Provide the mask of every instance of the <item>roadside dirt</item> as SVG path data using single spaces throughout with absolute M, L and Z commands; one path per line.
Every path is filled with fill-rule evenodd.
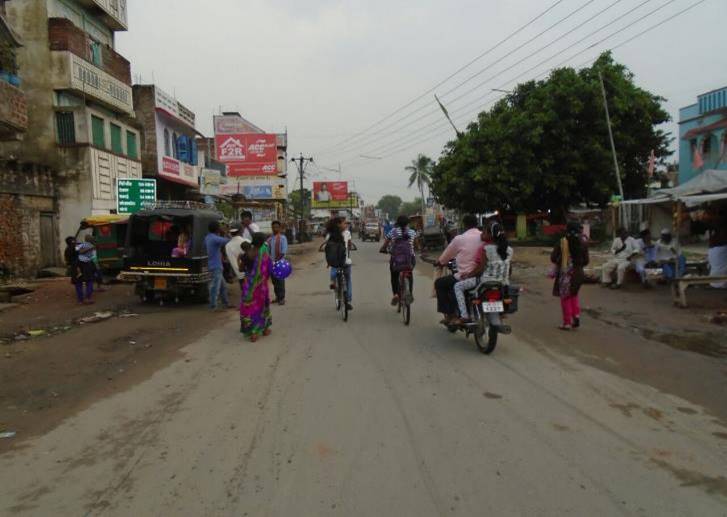
M 162 306 L 141 303 L 133 293 L 133 286 L 115 283 L 105 292 L 97 294 L 95 306 L 80 306 L 76 303 L 72 286 L 64 278 L 45 280 L 35 283 L 36 291 L 13 299 L 19 305 L 0 313 L 0 433 L 11 431 L 17 434 L 11 439 L 0 439 L 0 453 L 21 445 L 28 438 L 46 433 L 67 417 L 103 398 L 126 389 L 148 378 L 157 370 L 182 357 L 181 349 L 229 319 L 234 310 L 212 312 L 205 305 L 185 304 Z M 314 245 L 292 247 L 293 263 L 298 255 L 306 255 Z M 232 284 L 230 300 L 239 299 L 239 288 Z M 97 315 L 102 317 L 95 322 L 83 323 L 84 318 L 96 319 Z

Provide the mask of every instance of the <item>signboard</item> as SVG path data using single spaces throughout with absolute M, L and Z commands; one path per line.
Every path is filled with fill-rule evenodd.
M 220 171 L 213 169 L 205 169 L 207 168 L 201 170 L 200 177 L 200 190 L 201 194 L 206 195 L 216 196 L 220 194 L 220 188 L 222 181 L 222 176 Z
M 284 181 L 276 177 L 262 176 L 252 177 L 236 178 L 220 186 L 219 195 L 230 195 L 241 194 L 250 199 L 258 199 L 283 200 L 287 199 L 287 186 Z
M 249 185 L 243 187 L 242 192 L 245 197 L 249 199 L 273 199 L 273 189 L 272 185 Z
M 143 208 L 144 203 L 156 201 L 156 180 L 152 179 L 117 179 L 117 212 L 120 214 L 129 214 L 137 212 Z
M 278 171 L 277 166 L 277 136 L 273 134 L 251 133 L 240 133 L 236 134 L 216 134 L 215 138 L 216 156 L 218 161 L 228 166 L 228 176 L 232 177 L 266 175 L 276 175 Z
M 346 208 L 350 206 L 349 195 L 347 182 L 313 182 L 313 197 L 312 208 L 319 209 Z

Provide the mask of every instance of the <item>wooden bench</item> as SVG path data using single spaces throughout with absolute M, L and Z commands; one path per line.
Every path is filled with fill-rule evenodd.
M 675 279 L 672 284 L 672 294 L 674 304 L 683 308 L 687 308 L 686 292 L 689 286 L 694 285 L 702 285 L 716 283 L 727 282 L 727 276 L 717 276 L 713 277 L 707 276 L 689 276 Z

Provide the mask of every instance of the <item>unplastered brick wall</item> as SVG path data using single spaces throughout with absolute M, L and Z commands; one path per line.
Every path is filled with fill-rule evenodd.
M 21 195 L 0 193 L 0 267 L 12 276 L 21 277 L 34 276 L 40 268 L 40 215 L 37 207 L 33 206 L 33 200 Z

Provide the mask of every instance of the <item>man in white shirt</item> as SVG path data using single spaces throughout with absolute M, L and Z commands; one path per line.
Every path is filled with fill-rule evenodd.
M 672 280 L 677 276 L 682 276 L 686 268 L 686 259 L 682 254 L 678 243 L 673 238 L 671 231 L 666 228 L 661 231 L 660 239 L 656 244 L 655 262 L 662 268 L 662 273 L 664 280 Z
M 602 286 L 609 286 L 613 289 L 617 289 L 622 286 L 624 279 L 625 273 L 631 264 L 631 259 L 639 252 L 639 248 L 635 239 L 629 235 L 625 228 L 619 228 L 619 229 L 611 247 L 612 258 L 602 266 Z M 617 281 L 613 283 L 613 277 L 614 271 L 616 274 Z
M 248 240 L 252 243 L 252 238 L 254 233 L 260 232 L 259 226 L 253 222 L 253 217 L 251 211 L 243 211 L 241 214 L 241 225 L 240 234 L 243 239 Z
M 321 190 L 317 193 L 317 201 L 324 203 L 330 202 L 332 198 L 331 194 L 328 190 L 327 184 L 324 182 L 321 186 Z
M 245 275 L 244 271 L 240 271 L 238 262 L 240 255 L 243 253 L 242 246 L 244 242 L 251 243 L 252 239 L 244 239 L 240 234 L 241 228 L 239 224 L 234 224 L 230 230 L 231 237 L 229 241 L 225 246 L 225 252 L 229 262 L 237 278 L 240 282 L 244 279 Z

